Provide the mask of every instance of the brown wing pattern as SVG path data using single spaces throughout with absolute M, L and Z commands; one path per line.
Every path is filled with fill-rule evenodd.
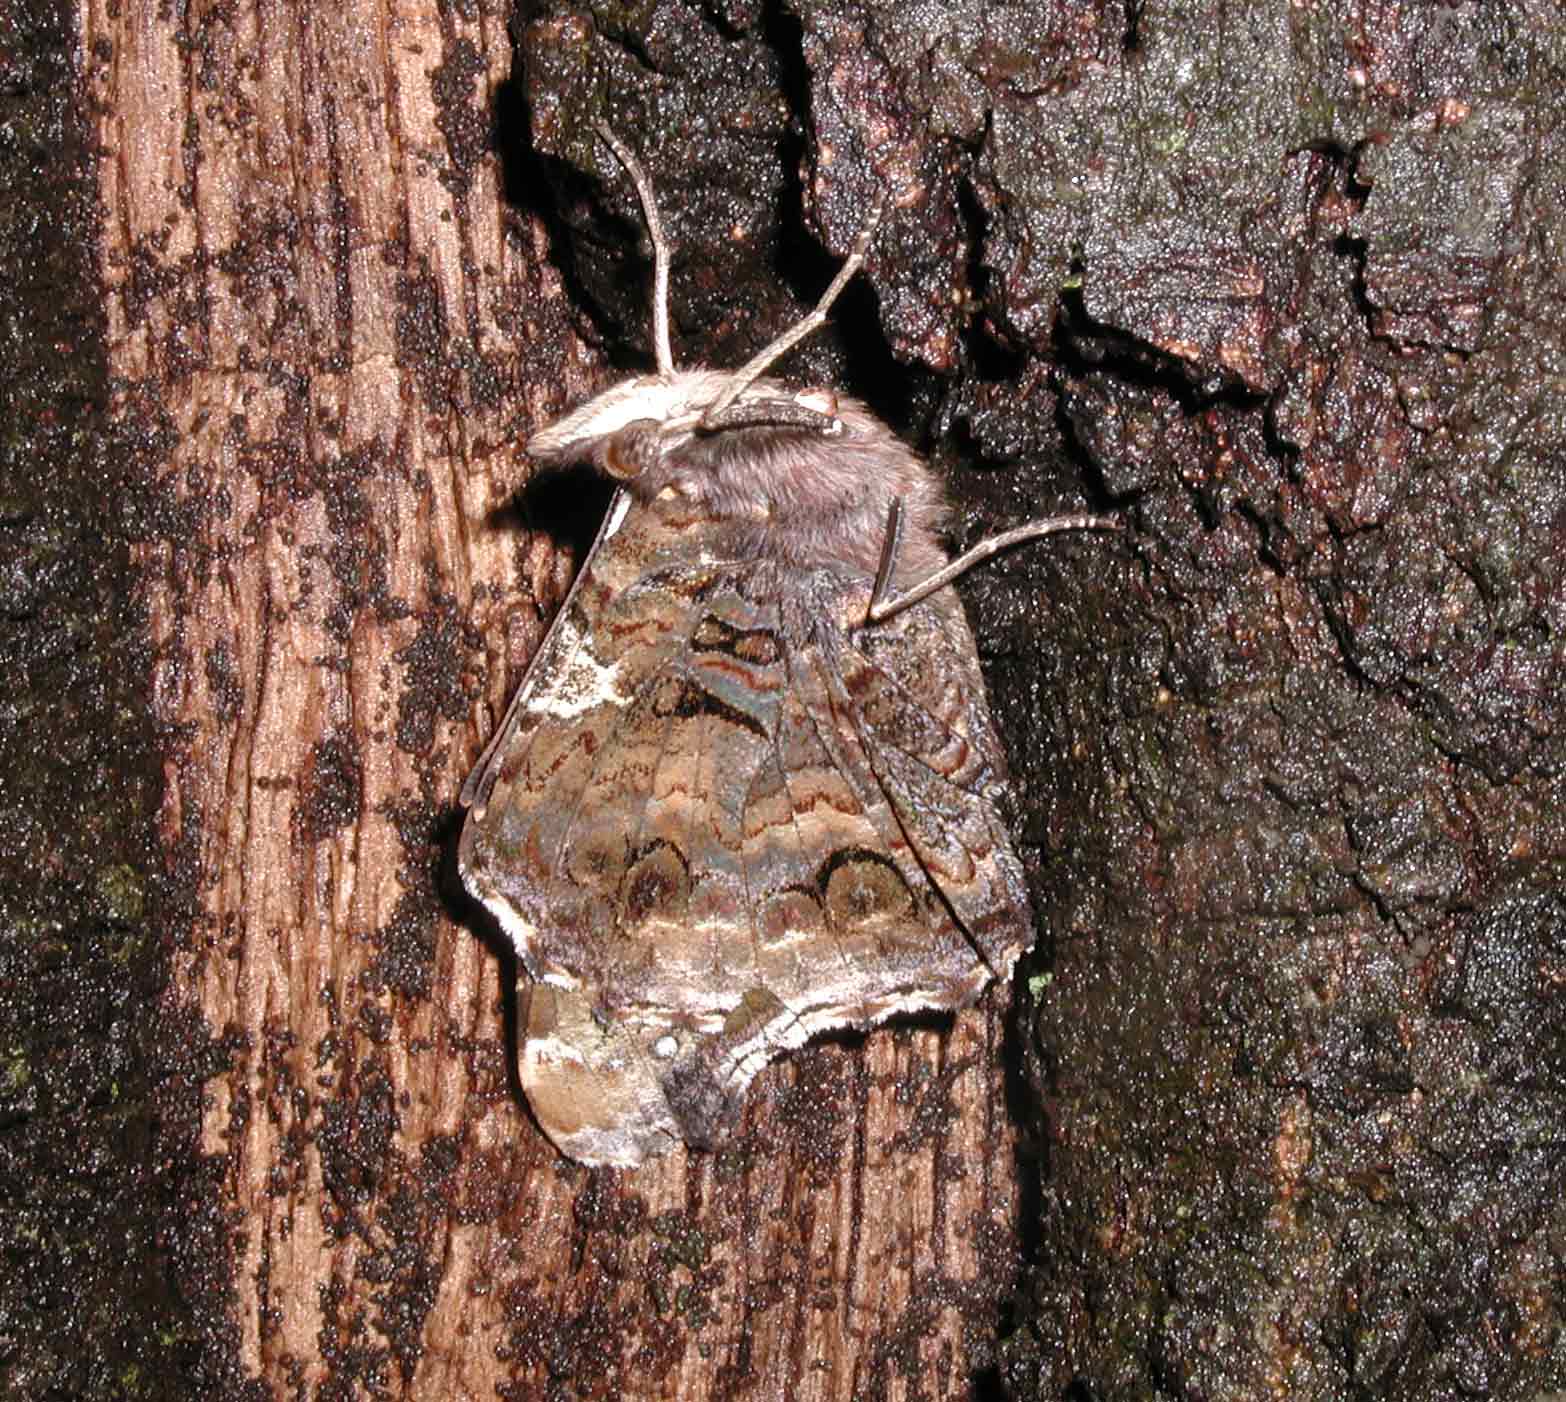
M 954 599 L 935 599 L 929 606 L 911 609 L 881 627 L 857 631 L 825 653 L 835 663 L 835 680 L 846 700 L 844 712 L 856 726 L 877 779 L 920 866 L 969 943 L 995 976 L 1005 977 L 1032 937 L 1025 886 L 1002 809 L 1009 781 L 1004 752 L 991 724 L 972 637 Z
M 733 1117 L 752 1078 L 770 1059 L 830 1028 L 868 1025 L 901 1012 L 958 1007 L 1011 965 L 1029 939 L 1026 896 L 996 803 L 1005 776 L 965 623 L 950 598 L 923 604 L 860 632 L 868 585 L 823 571 L 795 572 L 784 583 L 773 565 L 707 559 L 687 523 L 666 521 L 652 508 L 633 508 L 623 527 L 602 537 L 477 780 L 458 860 L 467 886 L 498 916 L 532 977 L 518 1062 L 538 1121 L 564 1151 L 587 1162 L 633 1164 L 677 1138 L 709 1143 Z

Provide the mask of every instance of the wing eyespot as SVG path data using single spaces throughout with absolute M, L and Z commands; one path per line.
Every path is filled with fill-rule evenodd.
M 917 919 L 917 908 L 914 893 L 897 865 L 883 854 L 864 848 L 850 848 L 833 853 L 821 866 L 817 879 L 828 921 L 839 930 Z
M 626 928 L 638 928 L 657 915 L 677 916 L 689 905 L 691 878 L 687 861 L 677 848 L 667 841 L 656 840 L 641 850 L 627 868 L 622 889 L 622 906 Z

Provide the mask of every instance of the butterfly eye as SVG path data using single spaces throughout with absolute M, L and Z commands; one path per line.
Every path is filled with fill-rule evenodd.
M 618 481 L 631 481 L 641 476 L 660 459 L 661 454 L 657 421 L 637 420 L 627 425 L 607 440 L 602 451 L 601 462 L 604 470 Z
M 672 1034 L 665 1034 L 657 1039 L 653 1044 L 651 1049 L 654 1056 L 663 1060 L 672 1059 L 679 1050 L 678 1040 Z

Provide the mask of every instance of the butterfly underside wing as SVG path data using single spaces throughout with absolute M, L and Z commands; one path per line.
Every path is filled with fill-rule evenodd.
M 1008 780 L 967 621 L 949 584 L 875 623 L 868 622 L 894 501 L 902 524 L 891 583 L 912 586 L 947 562 L 936 536 L 945 508 L 930 469 L 862 405 L 822 390 L 797 392 L 764 377 L 672 369 L 660 323 L 660 372 L 615 386 L 532 438 L 527 451 L 541 465 L 589 462 L 621 483 L 595 545 L 462 798 L 470 806 L 458 853 L 462 879 L 515 944 L 523 971 L 518 1067 L 534 1116 L 562 1153 L 586 1163 L 631 1166 L 680 1142 L 710 1147 L 735 1119 L 750 1081 L 769 1061 L 826 1031 L 873 1026 L 901 1013 L 961 1008 L 1010 969 L 1033 938 L 1028 901 L 1007 828 Z M 644 176 L 629 162 L 647 205 L 663 282 L 667 264 Z

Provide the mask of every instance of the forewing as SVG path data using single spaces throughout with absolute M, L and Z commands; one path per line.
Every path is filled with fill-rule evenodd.
M 600 561 L 600 572 L 606 575 L 613 572 L 611 556 L 620 551 L 607 552 L 602 547 L 621 530 L 632 504 L 629 494 L 622 489 L 614 494 L 584 566 L 580 570 L 505 713 L 460 791 L 460 801 L 465 808 L 484 810 L 499 774 L 502 759 L 514 753 L 533 719 L 528 700 L 540 686 L 559 687 L 575 661 L 586 636 L 586 620 L 579 601 L 584 586 L 594 575 L 594 561 Z M 634 570 L 635 560 L 626 560 L 627 572 Z
M 466 884 L 509 932 L 535 985 L 528 990 L 519 1065 L 538 1122 L 566 1153 L 590 1163 L 633 1164 L 676 1139 L 709 1144 L 732 1119 L 752 1078 L 771 1059 L 828 1029 L 867 1026 L 901 1012 L 959 1007 L 1012 963 L 1029 937 L 1021 878 L 995 803 L 1005 781 L 965 623 L 931 602 L 860 633 L 868 585 L 824 571 L 782 573 L 772 564 L 712 560 L 702 551 L 700 522 L 669 503 L 633 507 L 598 543 L 476 779 L 458 862 Z
M 459 869 L 469 890 L 497 916 L 530 973 L 568 986 L 588 975 L 615 892 L 600 873 L 584 883 L 567 880 L 568 867 L 586 868 L 609 840 L 610 817 L 582 807 L 585 793 L 612 788 L 622 805 L 646 799 L 645 773 L 653 762 L 650 705 L 654 682 L 685 647 L 686 621 L 680 608 L 660 607 L 658 597 L 636 588 L 646 575 L 652 544 L 638 512 L 623 493 L 616 496 L 604 527 L 495 736 L 463 792 L 471 804 L 459 847 Z M 574 846 L 571 837 L 584 820 L 589 827 Z
M 749 778 L 773 751 L 783 679 L 775 583 L 761 586 L 754 566 L 715 563 L 702 552 L 700 521 L 679 519 L 677 505 L 633 506 L 622 528 L 602 537 L 512 710 L 507 731 L 481 772 L 458 854 L 463 880 L 509 933 L 529 974 L 556 991 L 530 994 L 520 1059 L 523 1080 L 541 1124 L 565 1151 L 590 1162 L 634 1163 L 678 1131 L 658 1084 L 675 1060 L 692 1056 L 704 1037 L 716 1034 L 756 980 L 749 898 L 739 858 Z

